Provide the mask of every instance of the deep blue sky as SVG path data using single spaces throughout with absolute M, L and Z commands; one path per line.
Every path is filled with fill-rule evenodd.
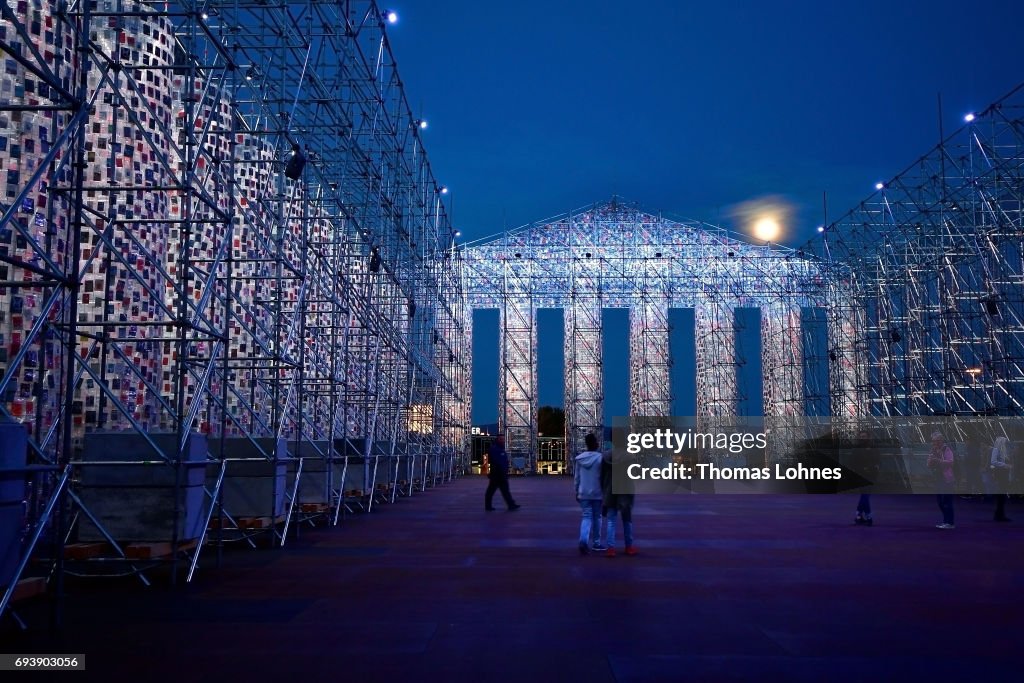
M 829 218 L 835 218 L 872 192 L 874 183 L 902 170 L 938 141 L 937 93 L 942 92 L 946 132 L 960 125 L 965 112 L 983 107 L 1024 80 L 1024 1 L 867 0 L 856 2 L 681 2 L 539 1 L 397 0 L 389 4 L 402 18 L 388 30 L 412 107 L 430 122 L 424 138 L 438 180 L 452 188 L 454 223 L 471 240 L 601 200 L 615 193 L 650 209 L 730 225 L 729 207 L 763 195 L 781 195 L 794 205 L 789 244 L 804 242 L 822 220 L 821 192 L 829 192 Z M 554 365 L 561 337 L 547 341 L 543 352 L 552 366 L 542 383 L 541 403 L 561 400 L 560 378 Z M 494 380 L 491 356 L 478 349 L 476 384 Z M 478 401 L 474 421 L 491 421 L 496 411 Z M 624 378 L 611 378 L 623 390 Z

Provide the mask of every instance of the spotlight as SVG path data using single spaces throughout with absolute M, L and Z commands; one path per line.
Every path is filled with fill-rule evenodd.
M 445 186 L 441 186 L 439 192 L 443 195 L 448 193 L 449 189 Z
M 974 113 L 968 113 L 964 118 L 965 122 L 969 123 L 975 120 L 975 118 L 976 118 Z
M 427 121 L 424 119 L 417 119 L 413 122 L 414 126 L 422 130 L 427 129 L 428 125 Z
M 462 235 L 461 231 L 455 231 L 454 236 L 457 238 L 461 237 Z
M 201 15 L 201 18 L 204 20 L 208 20 L 209 18 L 209 14 L 205 12 L 204 11 Z
M 293 180 L 300 180 L 306 163 L 306 159 L 301 150 L 298 146 L 294 146 L 292 155 L 287 164 L 285 171 L 286 177 Z
M 875 188 L 876 190 L 880 190 L 884 189 L 885 185 L 884 183 L 879 182 L 875 184 Z
M 399 19 L 397 12 L 390 10 L 385 10 L 383 13 L 384 17 L 388 23 L 393 25 L 397 23 Z
M 818 226 L 817 228 L 817 232 L 819 233 L 823 233 L 825 231 L 825 227 L 823 226 Z

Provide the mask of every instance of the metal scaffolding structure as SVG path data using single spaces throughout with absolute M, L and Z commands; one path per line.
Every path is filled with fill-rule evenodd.
M 434 486 L 468 469 L 472 309 L 500 310 L 499 422 L 512 455 L 533 472 L 537 459 L 537 309 L 564 309 L 566 441 L 570 456 L 604 426 L 603 308 L 629 309 L 631 415 L 666 416 L 671 412 L 670 308 L 694 309 L 696 418 L 711 423 L 737 418 L 743 357 L 737 309 L 759 308 L 764 416 L 789 419 L 822 412 L 850 425 L 870 415 L 1021 415 L 1024 404 L 1024 85 L 987 108 L 800 250 L 750 243 L 717 226 L 653 214 L 615 199 L 460 247 L 423 146 L 422 122 L 410 108 L 388 40 L 385 16 L 373 0 L 68 0 L 0 0 L 0 470 L 25 472 L 24 486 L 0 481 L 0 528 L 16 529 L 0 562 L 0 615 L 32 556 L 50 561 L 59 595 L 67 544 L 87 540 L 104 546 L 104 563 L 138 575 L 149 566 L 129 544 L 162 541 L 175 571 L 185 561 L 191 580 L 204 546 L 263 537 L 281 546 L 298 523 L 329 520 Z M 165 512 L 159 523 L 141 522 L 128 512 L 146 506 Z
M 568 448 L 571 454 L 582 450 L 584 434 L 602 430 L 603 413 L 601 313 L 603 308 L 629 308 L 631 415 L 669 416 L 671 408 L 668 310 L 673 307 L 695 308 L 697 356 L 697 413 L 703 419 L 737 416 L 736 307 L 760 307 L 764 322 L 764 368 L 767 415 L 790 415 L 796 405 L 803 415 L 805 394 L 802 365 L 801 307 L 824 307 L 827 291 L 818 263 L 789 249 L 744 242 L 724 230 L 700 222 L 670 220 L 616 199 L 465 246 L 466 262 L 476 276 L 467 285 L 469 307 L 500 309 L 500 351 L 499 428 L 508 435 L 508 449 L 536 463 L 536 312 L 539 307 L 565 309 L 565 398 Z
M 1024 412 L 1024 117 L 1024 84 L 970 118 L 968 122 L 890 181 L 878 184 L 876 192 L 829 226 L 808 248 L 821 256 L 829 272 L 829 327 L 830 389 L 833 414 L 847 416 L 965 415 L 1016 416 Z
M 501 311 L 500 428 L 510 435 L 510 446 L 529 456 L 536 450 L 536 309 L 553 307 L 565 309 L 565 391 L 568 449 L 580 452 L 584 434 L 602 430 L 602 307 L 624 307 L 630 310 L 630 414 L 664 417 L 670 406 L 668 309 L 675 306 L 695 309 L 697 418 L 707 421 L 735 418 L 740 399 L 737 369 L 743 362 L 737 308 L 759 308 L 763 414 L 782 426 L 805 416 L 830 416 L 839 432 L 849 432 L 868 416 L 949 415 L 1015 416 L 1024 410 L 1024 84 L 979 113 L 942 142 L 799 250 L 749 244 L 713 226 L 652 215 L 615 200 L 467 245 L 467 262 L 478 275 L 469 285 L 469 306 Z
M 20 541 L 27 550 L 48 531 L 59 547 L 87 523 L 123 557 L 124 535 L 104 520 L 88 470 L 132 462 L 162 462 L 176 491 L 197 484 L 188 467 L 198 447 L 209 472 L 199 476 L 202 510 L 192 524 L 189 500 L 173 495 L 172 558 L 203 544 L 208 523 L 238 532 L 240 515 L 268 516 L 276 542 L 283 543 L 299 499 L 335 521 L 350 499 L 368 508 L 462 472 L 467 457 L 470 353 L 462 256 L 423 146 L 421 122 L 408 103 L 386 33 L 386 18 L 373 0 L 212 0 L 197 2 L 3 0 L 0 34 L 4 71 L 0 78 L 0 369 L 0 415 L 25 427 L 32 471 Z M 232 484 L 246 490 L 249 478 L 272 481 L 255 514 L 230 501 Z M 126 460 L 118 448 L 141 444 Z

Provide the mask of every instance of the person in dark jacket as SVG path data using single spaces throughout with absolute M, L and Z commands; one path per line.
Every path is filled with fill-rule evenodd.
M 870 436 L 866 430 L 861 430 L 854 445 L 855 464 L 862 474 L 873 482 L 877 481 L 879 472 L 879 461 L 878 454 L 872 446 Z M 862 493 L 859 498 L 854 521 L 855 525 L 873 526 L 873 520 L 870 502 L 870 493 Z
M 932 448 L 927 461 L 928 468 L 932 471 L 936 481 L 937 501 L 943 516 L 943 522 L 937 525 L 937 528 L 946 530 L 955 528 L 954 523 L 954 513 L 953 492 L 955 488 L 956 481 L 954 469 L 955 463 L 955 455 L 951 448 L 946 444 L 943 434 L 939 430 L 931 434 Z
M 996 506 L 994 520 L 998 522 L 1005 522 L 1012 521 L 1005 515 L 1005 507 L 1010 481 L 1010 474 L 1012 470 L 1012 465 L 1009 458 L 1009 439 L 1005 436 L 996 437 L 989 460 L 989 466 L 993 476 L 995 487 Z
M 612 450 L 607 450 L 603 455 L 601 478 L 603 501 L 603 508 L 606 512 L 605 521 L 606 526 L 605 541 L 606 546 L 605 553 L 607 557 L 615 557 L 616 527 L 616 517 L 621 513 L 625 548 L 625 554 L 630 556 L 637 555 L 637 550 L 634 544 L 632 513 L 634 498 L 635 494 L 629 491 L 632 487 L 628 486 L 629 481 L 627 477 L 619 484 L 623 490 L 616 493 L 613 486 L 614 474 L 614 469 L 613 465 L 614 457 Z
M 499 435 L 491 446 L 488 452 L 489 472 L 488 471 L 489 484 L 485 494 L 485 511 L 494 511 L 492 503 L 495 491 L 500 490 L 509 511 L 514 511 L 520 507 L 511 496 L 508 479 L 509 465 L 509 459 L 505 448 L 504 435 Z

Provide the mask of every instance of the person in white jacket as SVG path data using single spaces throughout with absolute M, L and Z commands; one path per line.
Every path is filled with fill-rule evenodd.
M 588 553 L 592 533 L 600 523 L 601 508 L 603 495 L 600 478 L 602 455 L 598 450 L 597 438 L 592 434 L 587 434 L 585 438 L 587 450 L 576 456 L 575 460 L 574 475 L 575 493 L 582 510 L 579 540 L 579 551 L 583 556 Z

